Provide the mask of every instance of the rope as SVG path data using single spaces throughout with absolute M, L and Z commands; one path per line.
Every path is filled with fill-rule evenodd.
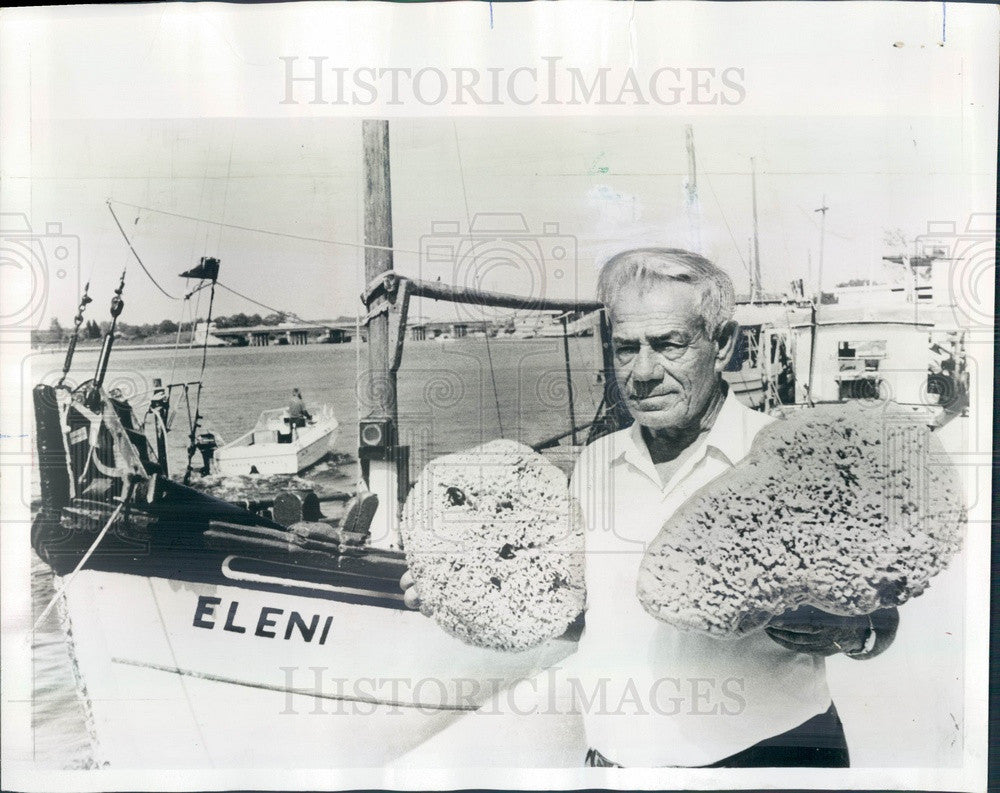
M 492 387 L 494 392 L 497 417 L 499 429 L 500 437 L 504 439 L 504 434 L 497 385 L 489 340 L 489 332 L 486 330 L 485 342 L 492 383 Z
M 496 380 L 489 339 L 489 332 L 487 331 L 484 336 L 489 365 L 500 437 L 504 439 L 504 432 L 502 422 L 498 388 Z M 455 140 L 456 154 L 460 175 L 467 222 L 471 230 L 472 219 L 468 201 L 466 185 L 457 129 L 457 124 L 453 121 L 453 129 Z
M 41 614 L 34 623 L 33 631 L 38 629 L 55 604 L 64 594 L 72 583 L 79 572 L 94 552 L 122 511 L 130 501 L 134 487 L 134 482 L 130 482 L 123 500 L 114 511 L 104 526 L 70 575 L 59 589 L 53 596 Z
M 163 288 L 156 280 L 147 268 L 135 250 L 111 205 L 111 201 L 109 198 L 107 205 L 117 226 L 134 257 L 148 277 L 159 290 L 163 294 L 170 299 L 175 300 L 181 299 L 172 295 Z

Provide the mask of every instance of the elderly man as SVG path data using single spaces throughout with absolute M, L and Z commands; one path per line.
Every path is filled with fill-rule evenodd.
M 899 614 L 893 609 L 858 618 L 842 618 L 807 607 L 774 619 L 767 628 L 731 641 L 679 630 L 648 615 L 636 596 L 636 579 L 643 553 L 670 516 L 698 489 L 732 468 L 748 454 L 756 434 L 774 419 L 745 407 L 728 391 L 721 374 L 733 352 L 738 331 L 732 282 L 722 270 L 700 255 L 669 248 L 641 248 L 617 254 L 602 267 L 597 292 L 611 319 L 617 383 L 635 423 L 593 442 L 581 454 L 570 484 L 586 516 L 586 623 L 573 664 L 572 684 L 590 748 L 581 759 L 589 766 L 655 767 L 848 766 L 849 758 L 844 733 L 826 685 L 824 656 L 842 652 L 853 658 L 871 658 L 884 650 L 893 640 Z M 402 581 L 408 605 L 419 605 L 409 574 Z
M 597 290 L 611 317 L 617 382 L 634 422 L 631 427 L 603 437 L 583 451 L 571 483 L 586 513 L 587 622 L 578 650 L 584 723 L 590 748 L 584 761 L 591 766 L 848 766 L 849 758 L 844 733 L 826 685 L 824 656 L 842 652 L 853 658 L 872 658 L 891 643 L 898 619 L 895 609 L 860 618 L 842 618 L 806 608 L 774 620 L 767 629 L 731 641 L 677 629 L 646 614 L 635 594 L 637 573 L 645 546 L 656 537 L 665 521 L 698 489 L 745 458 L 757 433 L 774 419 L 744 407 L 728 390 L 721 375 L 734 349 L 737 331 L 733 285 L 725 272 L 699 255 L 676 249 L 642 248 L 617 254 L 602 267 Z

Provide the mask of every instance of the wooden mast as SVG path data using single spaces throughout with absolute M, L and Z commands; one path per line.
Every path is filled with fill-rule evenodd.
M 398 345 L 391 340 L 391 315 L 395 306 L 388 295 L 375 296 L 366 286 L 365 300 L 368 369 L 360 376 L 363 396 L 369 407 L 368 416 L 359 416 L 359 457 L 362 477 L 369 491 L 378 497 L 378 506 L 370 526 L 369 544 L 377 549 L 399 546 L 399 521 L 402 501 L 406 493 L 408 474 L 400 469 L 405 465 L 406 453 L 398 445 L 396 376 Z M 389 137 L 388 120 L 362 120 L 363 137 L 365 277 L 368 286 L 382 279 L 391 279 L 393 267 Z
M 393 269 L 389 138 L 388 120 L 364 120 L 362 125 L 363 135 L 365 188 L 364 201 L 365 280 L 367 284 Z M 382 312 L 368 321 L 368 364 L 366 393 L 371 402 L 370 418 L 389 419 L 394 427 L 397 419 L 396 376 L 391 367 L 388 312 Z

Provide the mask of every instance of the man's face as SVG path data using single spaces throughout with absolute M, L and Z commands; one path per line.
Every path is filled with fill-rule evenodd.
M 697 287 L 681 282 L 664 282 L 642 289 L 631 286 L 625 288 L 610 307 L 616 375 L 629 411 L 638 423 L 652 429 L 685 430 L 697 424 L 706 410 L 732 346 L 731 340 L 720 350 L 719 344 L 708 336 L 711 331 L 700 312 L 700 292 Z

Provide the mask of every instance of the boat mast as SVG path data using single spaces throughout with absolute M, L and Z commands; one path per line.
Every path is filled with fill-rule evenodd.
M 694 251 L 700 253 L 701 249 L 697 182 L 697 173 L 693 126 L 689 124 L 685 126 L 685 137 L 688 160 L 688 178 L 685 187 L 685 194 L 691 246 Z
M 111 301 L 110 312 L 112 318 L 110 326 L 104 337 L 95 372 L 85 403 L 92 409 L 100 402 L 100 391 L 103 387 L 106 375 L 112 347 L 116 331 L 117 320 L 124 307 L 124 302 L 121 297 L 124 288 L 125 272 L 123 269 L 118 286 L 115 290 Z
M 825 230 L 825 216 L 829 208 L 826 203 L 824 194 L 821 207 L 813 211 L 821 213 L 821 222 L 818 273 L 817 278 L 817 291 L 811 306 L 811 331 L 810 354 L 808 388 L 808 398 L 810 405 L 814 405 L 813 389 L 817 340 L 818 306 L 822 298 L 822 281 L 824 254 Z
M 752 198 L 753 238 L 753 283 L 751 286 L 751 302 L 761 299 L 762 294 L 762 281 L 760 268 L 759 245 L 757 199 L 756 178 L 755 159 L 751 156 Z
M 395 284 L 393 269 L 389 134 L 388 120 L 362 120 L 364 187 L 365 296 L 368 365 L 366 371 L 358 376 L 369 405 L 368 416 L 359 416 L 359 457 L 362 478 L 366 487 L 378 497 L 378 507 L 371 525 L 370 545 L 377 548 L 387 548 L 399 545 L 399 522 L 402 501 L 408 487 L 408 450 L 398 446 L 396 376 L 401 338 L 391 339 L 391 327 L 405 327 L 405 299 L 393 306 L 388 294 L 376 298 L 371 290 L 380 280 L 384 281 L 382 292 L 387 293 L 389 281 Z M 395 310 L 396 322 L 392 326 L 390 314 Z
M 825 236 L 825 217 L 829 208 L 826 204 L 826 199 L 824 194 L 821 207 L 813 211 L 821 213 L 820 243 L 819 248 L 819 258 L 817 280 L 817 292 L 815 300 L 817 304 L 821 301 L 822 289 L 822 282 L 824 258 Z
M 362 124 L 363 137 L 365 190 L 364 196 L 365 280 L 368 285 L 393 268 L 389 138 L 388 120 L 364 120 Z M 396 376 L 390 365 L 389 344 L 389 317 L 387 312 L 382 312 L 368 321 L 368 394 L 371 401 L 371 418 L 389 419 L 394 425 L 397 418 L 396 387 Z

